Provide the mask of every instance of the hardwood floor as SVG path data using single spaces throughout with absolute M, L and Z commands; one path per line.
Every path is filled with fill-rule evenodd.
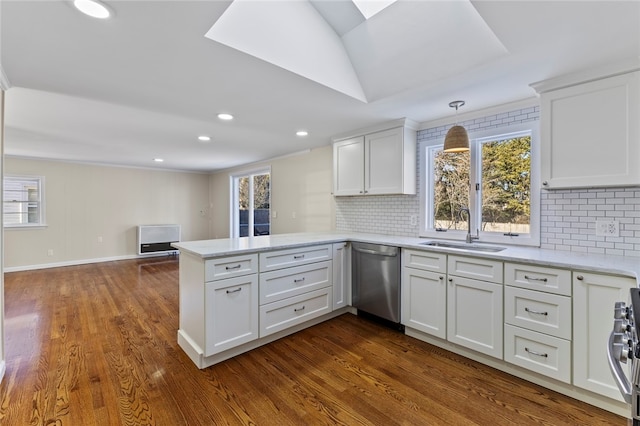
M 551 425 L 626 424 L 625 419 L 513 377 L 350 314 L 326 322 L 204 370 L 198 370 L 177 345 L 178 309 L 178 261 L 159 257 L 148 260 L 124 261 L 5 274 L 5 319 L 7 372 L 0 386 L 0 425 L 17 425 L 323 425 L 328 424 L 351 425 L 510 425 L 547 424 Z

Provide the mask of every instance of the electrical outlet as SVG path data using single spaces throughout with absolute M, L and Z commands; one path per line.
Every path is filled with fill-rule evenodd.
M 292 213 L 292 218 L 295 219 L 297 218 L 297 214 L 294 210 Z
M 412 226 L 416 226 L 417 224 L 417 215 L 411 215 L 410 218 L 410 225 Z
M 272 213 L 272 217 L 275 219 L 277 219 L 277 211 L 273 210 Z
M 596 236 L 615 237 L 619 237 L 620 233 L 619 225 L 619 221 L 611 220 L 596 220 Z
M 102 236 L 98 236 L 97 238 L 97 242 L 100 243 L 104 242 L 103 241 L 103 237 Z
M 54 253 L 53 249 L 48 249 L 47 254 L 49 256 L 53 256 L 54 254 Z

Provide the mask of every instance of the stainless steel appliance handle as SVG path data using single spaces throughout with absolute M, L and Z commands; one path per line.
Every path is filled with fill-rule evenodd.
M 392 257 L 396 257 L 398 253 L 388 253 L 377 251 L 366 249 L 353 247 L 353 251 L 369 254 L 381 256 Z
M 632 396 L 631 385 L 624 373 L 619 360 L 614 358 L 613 352 L 614 350 L 614 334 L 613 330 L 610 335 L 607 350 L 608 363 L 617 385 L 623 397 L 627 403 L 632 403 Z

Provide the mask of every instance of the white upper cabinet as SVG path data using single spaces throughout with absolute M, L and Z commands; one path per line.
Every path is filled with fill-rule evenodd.
M 416 194 L 416 132 L 408 127 L 401 126 L 385 130 L 368 133 L 343 139 L 335 139 L 334 148 L 334 196 L 362 195 L 399 194 Z
M 538 83 L 532 86 L 541 93 L 541 166 L 542 188 L 550 189 L 616 186 L 632 186 L 640 184 L 640 98 L 640 71 L 635 71 L 618 74 L 606 78 L 594 79 L 578 84 L 568 84 L 567 79 Z

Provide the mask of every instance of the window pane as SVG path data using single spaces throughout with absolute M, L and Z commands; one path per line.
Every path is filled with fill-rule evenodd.
M 27 178 L 5 177 L 4 181 L 3 208 L 4 224 L 9 226 L 37 224 L 41 223 L 41 178 Z
M 254 183 L 253 187 L 254 191 L 254 235 L 270 235 L 270 174 L 254 175 Z
M 469 153 L 444 153 L 441 149 L 434 152 L 433 158 L 434 176 L 433 194 L 434 198 L 433 213 L 434 222 L 432 225 L 435 230 L 466 230 L 466 215 L 463 219 L 460 215 L 460 209 L 469 207 L 469 177 L 470 157 Z
M 249 177 L 242 177 L 238 179 L 238 201 L 239 233 L 239 237 L 244 237 L 248 236 L 249 210 L 250 199 L 249 198 Z
M 481 230 L 485 232 L 524 234 L 530 233 L 530 196 L 531 136 L 524 136 L 509 139 L 484 142 L 481 149 L 482 161 L 482 219 Z

